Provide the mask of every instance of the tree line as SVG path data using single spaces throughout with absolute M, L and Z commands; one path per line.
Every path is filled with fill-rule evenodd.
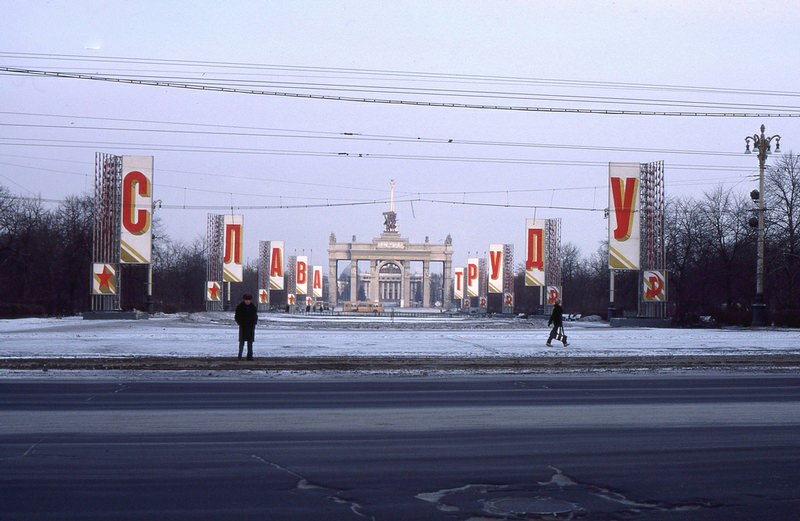
M 668 276 L 668 315 L 680 323 L 691 324 L 708 315 L 719 323 L 747 325 L 751 317 L 751 306 L 755 292 L 755 276 L 757 229 L 750 222 L 757 214 L 752 195 L 740 186 L 729 188 L 719 186 L 695 197 L 675 197 L 667 199 L 664 225 Z M 7 187 L 0 185 L 0 275 L 4 296 L 0 301 L 0 316 L 72 315 L 89 310 L 92 252 L 93 199 L 90 195 L 72 196 L 50 209 L 40 198 L 16 198 Z M 779 157 L 766 169 L 765 181 L 765 251 L 765 293 L 771 320 L 779 325 L 800 326 L 800 158 L 790 153 Z M 170 239 L 157 219 L 154 223 L 153 252 L 153 299 L 157 312 L 203 311 L 206 262 L 203 238 L 188 243 Z M 609 275 L 606 244 L 601 244 L 596 251 L 584 255 L 574 244 L 565 243 L 561 248 L 562 290 L 566 312 L 606 316 L 609 297 Z M 146 309 L 145 288 L 148 274 L 144 267 L 124 266 L 123 273 L 122 309 Z M 621 272 L 615 280 L 617 307 L 629 312 L 637 310 L 639 272 Z M 523 274 L 518 273 L 515 288 L 515 311 L 533 313 L 538 308 L 539 296 L 537 289 L 524 287 Z M 246 266 L 242 291 L 257 292 L 257 266 Z

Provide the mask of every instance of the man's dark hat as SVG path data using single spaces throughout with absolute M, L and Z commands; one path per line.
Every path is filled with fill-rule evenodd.
M 248 293 L 245 293 L 242 298 L 244 299 L 242 300 L 252 300 L 252 295 Z

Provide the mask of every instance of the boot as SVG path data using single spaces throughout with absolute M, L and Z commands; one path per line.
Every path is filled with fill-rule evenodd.
M 238 359 L 241 360 L 243 356 L 243 354 L 244 342 L 240 342 L 239 345 L 238 355 Z

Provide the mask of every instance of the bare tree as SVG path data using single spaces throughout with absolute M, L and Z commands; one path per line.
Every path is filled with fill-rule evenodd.
M 669 276 L 669 300 L 674 304 L 676 319 L 683 320 L 695 314 L 704 307 L 707 290 L 708 278 L 702 275 L 700 270 L 703 241 L 703 220 L 699 202 L 688 197 L 668 199 L 665 215 L 665 246 Z
M 749 255 L 745 255 L 748 243 L 751 243 L 752 230 L 747 224 L 747 217 L 751 204 L 746 195 L 737 195 L 731 190 L 720 186 L 710 192 L 706 192 L 700 206 L 703 235 L 701 245 L 705 246 L 703 253 L 706 261 L 705 276 L 722 288 L 722 303 L 727 307 L 747 301 L 753 292 L 748 289 L 750 285 L 744 285 L 739 282 L 742 278 L 742 273 L 750 273 L 746 268 L 749 264 Z M 719 292 L 711 290 L 715 294 Z
M 800 259 L 800 157 L 790 153 L 781 157 L 766 171 L 765 200 L 768 210 L 768 234 L 776 252 L 773 261 L 780 276 L 773 283 L 774 291 L 782 306 L 795 309 L 800 301 L 798 295 Z
M 58 252 L 55 256 L 58 260 L 56 264 L 60 282 L 53 287 L 53 312 L 64 315 L 74 314 L 84 309 L 89 300 L 90 284 L 90 267 L 92 252 L 92 235 L 94 199 L 88 195 L 69 197 L 56 209 L 53 232 L 55 236 L 54 249 Z

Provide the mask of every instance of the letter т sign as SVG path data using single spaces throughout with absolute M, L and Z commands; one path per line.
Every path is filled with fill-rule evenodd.
M 151 260 L 153 198 L 153 156 L 122 156 L 122 168 L 120 246 L 120 262 L 128 264 L 149 264 Z

